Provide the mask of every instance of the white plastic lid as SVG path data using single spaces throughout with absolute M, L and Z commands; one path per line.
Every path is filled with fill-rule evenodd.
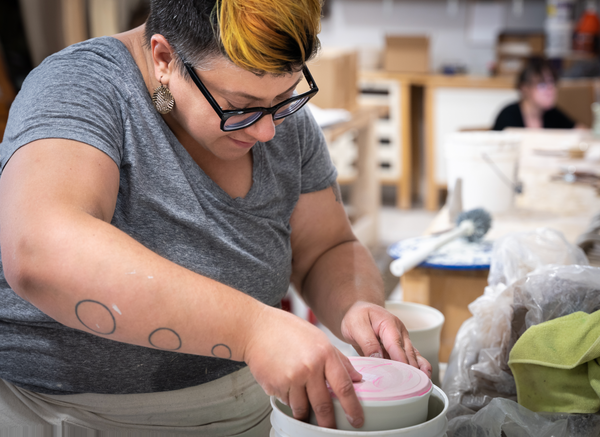
M 410 365 L 395 361 L 377 358 L 359 357 L 349 357 L 352 364 L 357 371 L 362 374 L 363 378 L 362 382 L 355 382 L 354 387 L 359 399 L 363 401 L 395 401 L 417 397 L 424 395 L 430 391 L 432 387 L 431 381 L 424 372 Z

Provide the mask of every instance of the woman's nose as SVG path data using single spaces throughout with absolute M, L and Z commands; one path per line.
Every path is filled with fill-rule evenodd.
M 263 142 L 269 141 L 274 137 L 275 133 L 275 126 L 280 123 L 274 122 L 272 115 L 266 115 L 259 120 L 259 121 L 245 129 L 247 134 L 248 134 L 258 141 Z

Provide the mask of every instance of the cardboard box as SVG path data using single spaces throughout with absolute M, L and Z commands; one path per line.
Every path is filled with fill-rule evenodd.
M 384 69 L 391 72 L 414 73 L 428 73 L 430 70 L 429 37 L 425 36 L 410 36 L 388 35 L 386 39 L 384 58 Z
M 319 107 L 325 109 L 339 108 L 351 111 L 357 109 L 358 85 L 358 54 L 356 50 L 341 49 L 333 48 L 322 48 L 318 56 L 307 64 L 310 71 L 319 89 L 317 95 L 312 98 L 310 102 Z M 308 87 L 303 80 L 297 89 L 298 93 L 308 91 Z

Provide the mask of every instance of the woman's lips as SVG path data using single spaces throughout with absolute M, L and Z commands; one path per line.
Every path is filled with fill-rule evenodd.
M 256 143 L 254 142 L 247 142 L 236 140 L 232 138 L 229 138 L 238 146 L 244 148 L 250 148 Z

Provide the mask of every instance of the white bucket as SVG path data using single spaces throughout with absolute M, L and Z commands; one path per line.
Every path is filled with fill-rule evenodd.
M 444 315 L 438 310 L 429 306 L 415 303 L 403 302 L 392 302 L 388 301 L 385 305 L 386 309 L 396 316 L 403 322 L 407 329 L 412 343 L 424 358 L 428 360 L 432 366 L 432 382 L 437 385 L 440 386 L 439 373 L 439 358 L 440 338 L 441 332 L 445 319 Z
M 477 208 L 483 208 L 493 213 L 506 211 L 512 208 L 517 181 L 517 166 L 519 154 L 519 140 L 517 136 L 502 132 L 490 131 L 488 132 L 467 132 L 455 133 L 448 136 L 445 145 L 449 190 L 453 189 L 458 178 L 462 179 L 462 204 L 463 210 L 469 210 Z
M 271 415 L 272 428 L 269 437 L 330 437 L 334 436 L 361 437 L 442 437 L 446 436 L 447 422 L 446 415 L 448 407 L 448 398 L 440 388 L 433 386 L 433 390 L 429 398 L 428 413 L 427 421 L 420 424 L 395 430 L 363 432 L 359 430 L 347 431 L 320 427 L 294 419 L 290 408 L 279 402 L 275 397 L 271 397 L 271 404 L 273 408 Z

